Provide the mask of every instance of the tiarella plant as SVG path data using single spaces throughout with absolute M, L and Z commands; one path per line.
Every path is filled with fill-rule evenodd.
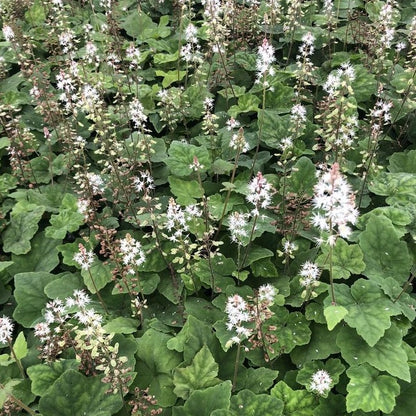
M 416 5 L 411 1 L 374 0 L 298 1 L 262 0 L 144 1 L 1 0 L 0 5 L 0 231 L 2 248 L 0 262 L 0 416 L 25 414 L 49 416 L 120 416 L 159 415 L 176 416 L 297 415 L 309 416 L 412 415 L 416 404 L 416 301 L 412 285 L 416 270 L 416 133 Z

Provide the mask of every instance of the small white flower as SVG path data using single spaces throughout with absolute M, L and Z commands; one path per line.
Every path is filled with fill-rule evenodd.
M 260 286 L 258 290 L 258 298 L 260 302 L 265 301 L 270 302 L 268 303 L 273 303 L 276 293 L 276 289 L 270 284 L 265 284 L 261 286 Z
M 3 316 L 0 320 L 0 343 L 5 343 L 9 341 L 11 339 L 14 326 L 13 322 L 12 321 L 9 317 L 5 316 Z
M 300 284 L 305 287 L 307 288 L 311 286 L 319 279 L 320 271 L 318 267 L 315 263 L 308 261 L 306 261 L 302 266 L 300 272 L 299 270 L 299 275 L 303 277 L 300 280 Z
M 248 185 L 249 193 L 246 197 L 247 201 L 255 205 L 256 213 L 258 212 L 258 208 L 266 208 L 270 205 L 271 199 L 271 186 L 261 172 L 258 172 L 257 174 Z
M 323 370 L 319 370 L 312 375 L 312 379 L 309 386 L 310 390 L 320 395 L 325 395 L 331 389 L 332 379 L 327 371 Z
M 13 29 L 8 25 L 4 25 L 2 29 L 3 34 L 6 41 L 10 42 L 11 41 L 15 38 L 15 35 Z
M 94 260 L 94 255 L 92 251 L 87 251 L 83 245 L 79 243 L 79 252 L 78 252 L 73 256 L 73 260 L 84 270 L 88 270 L 91 266 Z

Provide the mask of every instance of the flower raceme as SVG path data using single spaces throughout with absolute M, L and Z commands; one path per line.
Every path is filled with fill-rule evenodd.
M 6 343 L 11 339 L 14 325 L 12 321 L 9 317 L 5 316 L 3 316 L 0 320 L 0 343 Z
M 355 196 L 350 186 L 346 180 L 341 174 L 338 163 L 334 163 L 330 170 L 322 172 L 314 189 L 315 193 L 313 203 L 315 212 L 312 217 L 312 224 L 322 231 L 326 231 L 330 233 L 330 237 L 328 243 L 332 245 L 335 244 L 336 237 L 348 238 L 352 231 L 348 224 L 355 224 L 358 217 L 358 211 L 355 206 Z M 333 234 L 334 230 L 336 234 Z

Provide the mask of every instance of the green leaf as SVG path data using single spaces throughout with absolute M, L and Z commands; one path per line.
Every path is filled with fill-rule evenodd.
M 271 346 L 276 351 L 272 356 L 280 355 L 282 352 L 289 353 L 296 347 L 304 345 L 309 343 L 311 338 L 311 331 L 309 328 L 309 323 L 301 312 L 294 312 L 290 313 L 285 307 L 278 307 L 274 309 L 276 314 L 267 322 L 271 325 L 275 325 L 278 329 L 276 334 L 278 341 Z
M 313 409 L 315 405 L 315 396 L 305 390 L 293 390 L 283 381 L 279 381 L 275 387 L 271 391 L 271 396 L 280 399 L 284 404 L 283 415 L 288 416 L 313 416 Z
M 22 380 L 18 379 L 14 379 L 7 381 L 0 389 L 0 405 L 3 409 L 3 405 L 10 395 L 13 395 L 14 391 L 14 387 L 21 383 Z
M 39 409 L 43 416 L 55 416 L 58 414 L 62 416 L 87 415 L 92 416 L 110 416 L 116 413 L 122 406 L 122 401 L 119 394 L 106 394 L 108 387 L 99 377 L 86 377 L 78 372 L 71 369 L 68 369 L 57 379 L 51 387 L 40 400 L 39 405 Z
M 408 250 L 407 244 L 399 239 L 390 220 L 383 216 L 374 216 L 369 218 L 366 228 L 359 236 L 360 246 L 364 254 L 364 261 L 366 265 L 365 275 L 369 278 L 379 282 L 388 277 L 393 277 L 397 280 L 399 284 L 403 284 L 408 278 L 410 269 L 413 262 Z
M 52 271 L 59 263 L 59 254 L 57 248 L 60 242 L 59 240 L 51 239 L 46 237 L 43 231 L 36 234 L 34 238 L 31 241 L 31 250 L 27 254 L 19 255 L 12 254 L 12 259 L 14 263 L 8 270 L 10 274 L 14 275 L 18 273 L 28 272 L 32 271 L 37 272 L 41 271 L 48 272 Z
M 111 269 L 108 265 L 103 263 L 99 260 L 95 259 L 89 270 L 81 269 L 81 275 L 84 279 L 84 283 L 87 287 L 90 292 L 94 294 L 95 293 L 106 286 L 112 279 L 112 274 Z
M 64 360 L 57 361 L 46 364 L 38 364 L 31 366 L 27 369 L 27 373 L 32 383 L 31 388 L 33 393 L 39 396 L 44 396 L 47 391 L 51 388 L 54 383 L 66 370 L 70 369 L 77 370 L 80 364 L 79 361 L 72 359 L 66 359 Z
M 385 330 L 391 326 L 390 317 L 399 313 L 392 302 L 384 295 L 378 285 L 368 280 L 359 279 L 350 288 L 344 284 L 335 284 L 334 287 L 336 301 L 338 306 L 342 306 L 349 311 L 344 318 L 345 322 L 351 327 L 356 329 L 358 334 L 365 340 L 370 347 L 374 346 L 384 334 Z M 332 304 L 329 296 L 324 300 L 325 308 Z
M 195 356 L 190 366 L 183 368 L 177 368 L 174 372 L 174 377 L 173 379 L 175 387 L 174 392 L 177 396 L 187 400 L 192 393 L 197 390 L 201 390 L 207 387 L 211 387 L 219 383 L 221 381 L 217 378 L 218 372 L 218 365 L 215 361 L 208 347 L 205 344 Z
M 324 310 L 325 319 L 326 319 L 328 327 L 328 328 L 331 332 L 337 324 L 342 321 L 347 314 L 348 314 L 348 310 L 342 306 L 334 305 L 330 305 L 324 308 Z
M 44 9 L 42 4 L 40 0 L 35 0 L 29 9 L 25 12 L 25 17 L 28 23 L 29 23 L 34 27 L 39 26 L 45 21 L 46 17 Z
M 278 416 L 282 415 L 284 406 L 283 401 L 276 397 L 264 394 L 256 394 L 249 390 L 243 390 L 231 398 L 231 410 L 235 412 L 234 415 L 245 416 L 255 416 L 259 415 L 266 416 Z
M 400 390 L 400 394 L 397 398 L 396 402 L 396 406 L 394 408 L 394 413 L 390 414 L 393 416 L 408 416 L 414 413 L 414 411 L 416 404 L 416 382 L 415 384 L 416 376 L 416 368 L 413 366 L 411 369 L 411 378 L 412 382 L 408 383 L 401 380 L 399 380 Z
M 330 392 L 327 398 L 320 398 L 319 404 L 314 410 L 313 416 L 332 416 L 336 415 L 343 416 L 346 414 L 345 399 L 344 395 L 338 394 L 336 395 L 331 393 Z
M 389 159 L 389 164 L 388 168 L 390 172 L 396 173 L 401 172 L 405 172 L 409 173 L 416 174 L 416 150 L 409 150 L 411 151 L 397 152 L 392 154 Z
M 380 371 L 385 371 L 392 375 L 405 381 L 410 382 L 410 373 L 406 351 L 401 347 L 403 334 L 394 324 L 387 330 L 384 335 L 374 346 L 370 346 L 358 336 L 353 329 L 346 327 L 341 328 L 337 338 L 337 344 L 341 349 L 342 357 L 351 365 L 357 365 L 367 363 L 371 365 Z
M 349 278 L 351 274 L 359 274 L 367 267 L 363 261 L 363 254 L 358 244 L 353 244 L 349 245 L 346 241 L 341 238 L 338 238 L 335 245 L 332 249 L 332 265 L 333 279 L 345 279 Z M 323 245 L 321 248 L 322 254 L 316 259 L 316 263 L 322 268 L 328 270 L 330 269 L 329 254 L 331 248 L 327 245 Z
M 63 301 L 68 297 L 73 295 L 74 290 L 79 290 L 84 289 L 84 285 L 81 277 L 77 274 L 67 272 L 56 275 L 57 279 L 46 285 L 44 291 L 47 296 L 51 299 L 59 299 Z
M 172 83 L 180 81 L 185 77 L 186 73 L 186 71 L 180 71 L 174 70 L 166 72 L 162 70 L 156 70 L 155 72 L 156 76 L 158 76 L 163 77 L 162 84 L 163 88 L 165 88 L 169 87 Z
M 288 114 L 282 116 L 276 111 L 267 109 L 262 111 L 263 116 L 263 120 L 262 141 L 268 146 L 272 148 L 277 148 L 281 140 L 288 135 L 291 123 L 290 115 Z
M 145 41 L 146 40 L 157 36 L 158 28 L 157 24 L 153 22 L 151 18 L 145 13 L 141 11 L 133 10 L 128 16 L 122 24 L 121 27 L 126 30 L 127 34 L 132 37 L 141 41 Z
M 231 389 L 231 381 L 226 381 L 213 387 L 209 387 L 203 390 L 198 390 L 193 392 L 183 406 L 174 406 L 172 414 L 174 416 L 210 416 L 213 411 L 217 409 L 228 409 L 230 405 Z
M 110 321 L 103 326 L 103 329 L 108 333 L 125 334 L 129 334 L 137 332 L 138 328 L 140 325 L 139 321 L 135 319 L 120 316 Z
M 376 88 L 377 82 L 373 73 L 369 72 L 367 68 L 362 65 L 354 65 L 355 77 L 352 83 L 352 87 L 354 92 L 354 96 L 358 103 L 364 102 L 369 100 L 373 94 Z
M 307 362 L 319 359 L 327 359 L 330 355 L 339 353 L 339 348 L 335 342 L 336 336 L 338 331 L 330 332 L 325 325 L 315 323 L 311 323 L 310 330 L 312 334 L 309 342 L 305 345 L 300 346 L 296 348 L 291 352 L 290 356 L 293 362 L 298 365 L 301 365 Z
M 13 314 L 14 319 L 25 327 L 33 327 L 42 316 L 42 310 L 49 300 L 45 294 L 44 289 L 46 285 L 57 278 L 57 276 L 46 272 L 28 272 L 15 275 L 15 289 L 14 294 L 17 304 Z
M 168 179 L 170 186 L 171 193 L 176 196 L 176 201 L 181 205 L 187 206 L 196 203 L 196 199 L 195 198 L 199 199 L 203 197 L 204 192 L 198 182 L 194 180 L 189 181 L 183 180 L 173 176 L 169 176 Z
M 169 167 L 172 174 L 181 177 L 190 175 L 193 171 L 192 167 L 190 167 L 194 161 L 194 157 L 198 158 L 198 162 L 204 167 L 199 171 L 205 171 L 210 168 L 211 164 L 209 153 L 207 149 L 203 147 L 198 147 L 190 144 L 177 141 L 173 141 L 168 152 L 169 156 L 166 161 L 167 166 Z
M 167 348 L 167 344 L 173 338 L 169 335 L 152 329 L 148 329 L 141 338 L 137 339 L 137 354 L 138 360 L 136 368 L 137 372 L 141 375 L 138 382 L 140 388 L 145 388 L 149 387 L 149 393 L 156 396 L 160 406 L 167 407 L 174 405 L 177 398 L 173 391 L 174 387 L 172 375 L 172 370 L 176 368 L 182 361 L 182 354 Z
M 312 196 L 314 193 L 314 186 L 316 183 L 316 169 L 314 164 L 308 157 L 302 157 L 297 160 L 296 164 L 292 168 L 292 170 L 287 182 L 289 187 L 290 191 L 295 193 L 299 195 L 299 196 L 306 195 Z
M 414 191 L 416 184 L 416 175 L 412 173 L 401 172 L 395 173 L 391 173 L 381 172 L 369 185 L 369 190 L 378 195 L 387 196 L 386 201 L 389 205 L 405 206 L 408 204 L 416 205 L 416 195 Z
M 17 337 L 14 343 L 13 347 L 15 356 L 17 360 L 20 360 L 26 357 L 28 350 L 27 344 L 23 331 L 21 331 Z
M 234 105 L 229 108 L 228 113 L 231 117 L 236 118 L 240 113 L 251 112 L 259 112 L 259 105 L 261 101 L 257 96 L 252 94 L 246 93 L 238 98 L 238 105 Z
M 252 244 L 248 249 L 248 254 L 243 267 L 246 267 L 259 260 L 262 259 L 268 258 L 273 256 L 273 252 L 270 250 L 266 248 L 256 245 Z
M 346 399 L 347 411 L 350 412 L 361 409 L 365 412 L 377 411 L 380 410 L 385 413 L 389 413 L 394 409 L 395 403 L 395 397 L 400 393 L 400 387 L 395 378 L 387 375 L 379 375 L 379 372 L 368 364 L 361 364 L 363 365 L 351 367 L 347 370 L 347 375 L 351 379 L 347 387 L 348 394 Z
M 249 367 L 251 368 L 240 368 L 237 379 L 236 390 L 249 390 L 256 394 L 259 393 L 267 392 L 274 382 L 278 375 L 278 371 L 272 370 L 265 367 L 261 367 L 257 368 Z
M 216 344 L 216 339 L 212 331 L 211 325 L 205 323 L 191 315 L 190 315 L 182 329 L 175 337 L 170 339 L 167 343 L 167 348 L 184 353 L 184 360 L 186 364 L 190 364 L 198 351 L 205 345 L 209 346 L 210 351 L 215 351 Z
M 274 263 L 272 262 L 270 258 L 266 258 L 253 262 L 250 266 L 250 267 L 255 277 L 270 278 L 275 278 L 278 276 L 278 272 L 276 267 Z
M 395 279 L 391 278 L 386 278 L 381 283 L 381 287 L 384 293 L 394 302 L 396 307 L 400 309 L 402 313 L 406 316 L 409 321 L 413 321 L 416 317 L 416 298 L 411 297 L 409 293 L 403 292 L 402 288 Z
M 29 252 L 31 248 L 30 241 L 37 231 L 39 227 L 38 224 L 43 215 L 44 211 L 43 207 L 30 204 L 21 205 L 17 213 L 15 210 L 20 203 L 17 203 L 11 215 L 11 220 L 10 224 L 3 234 L 3 250 L 6 252 L 11 252 L 17 255 L 25 254 Z
M 396 233 L 399 239 L 406 234 L 407 230 L 406 226 L 412 222 L 412 216 L 409 211 L 406 211 L 401 208 L 399 208 L 388 206 L 378 207 L 367 213 L 360 216 L 357 225 L 358 228 L 363 229 L 365 228 L 369 219 L 373 216 L 383 216 L 388 218 L 391 222 L 394 227 Z
M 328 373 L 332 380 L 330 387 L 332 390 L 332 387 L 338 384 L 340 375 L 345 371 L 345 367 L 339 359 L 330 359 L 324 363 L 318 361 L 314 361 L 306 363 L 299 371 L 296 377 L 296 381 L 300 384 L 306 387 L 308 391 L 313 393 L 313 390 L 310 388 L 313 374 L 320 370 L 324 370 Z M 328 397 L 329 390 L 321 396 L 324 397 Z
M 45 228 L 45 233 L 46 237 L 57 239 L 62 239 L 66 237 L 67 232 L 77 231 L 84 222 L 84 216 L 78 210 L 77 199 L 74 195 L 66 193 L 63 198 L 60 209 L 58 214 L 51 216 L 50 221 L 51 226 Z

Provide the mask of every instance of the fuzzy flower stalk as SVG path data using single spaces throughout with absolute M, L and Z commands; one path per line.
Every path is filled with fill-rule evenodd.
M 334 163 L 328 171 L 324 171 L 320 173 L 318 182 L 314 188 L 315 193 L 313 199 L 314 213 L 312 217 L 312 224 L 321 231 L 321 236 L 318 240 L 318 244 L 329 243 L 329 264 L 330 280 L 332 301 L 335 305 L 335 295 L 333 287 L 333 273 L 332 260 L 333 248 L 338 237 L 347 238 L 351 235 L 352 231 L 350 226 L 356 223 L 359 213 L 355 205 L 355 196 L 349 184 L 340 172 L 340 168 L 338 163 Z
M 234 334 L 226 344 L 226 349 L 237 343 L 238 348 L 234 371 L 233 384 L 233 389 L 235 386 L 237 375 L 242 342 L 247 339 L 250 344 L 250 348 L 244 346 L 245 352 L 251 349 L 262 348 L 266 362 L 270 361 L 269 353 L 273 354 L 275 352 L 271 345 L 277 342 L 277 338 L 272 332 L 276 330 L 275 326 L 271 325 L 264 327 L 265 322 L 273 316 L 273 312 L 270 309 L 274 302 L 276 294 L 276 289 L 270 284 L 263 284 L 256 292 L 254 296 L 249 296 L 246 301 L 238 293 L 228 297 L 225 309 L 227 316 L 226 329 Z
M 79 247 L 79 251 L 73 256 L 73 260 L 80 266 L 82 270 L 87 272 L 90 278 L 95 294 L 96 293 L 99 300 L 102 306 L 106 313 L 108 313 L 108 310 L 104 301 L 98 289 L 92 272 L 91 267 L 94 261 L 94 255 L 92 251 L 87 251 L 85 247 L 80 242 Z
M 351 234 L 352 230 L 349 224 L 355 225 L 359 214 L 355 204 L 355 196 L 349 184 L 340 172 L 340 168 L 338 163 L 334 163 L 329 171 L 319 172 L 319 179 L 314 188 L 315 193 L 313 198 L 314 212 L 312 219 L 312 224 L 322 232 L 330 233 L 325 241 L 319 241 L 319 243 L 325 242 L 332 246 L 335 244 L 337 237 L 348 238 Z

